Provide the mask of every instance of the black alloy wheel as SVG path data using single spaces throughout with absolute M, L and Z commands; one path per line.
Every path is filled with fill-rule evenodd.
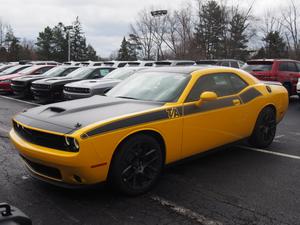
M 262 148 L 266 148 L 267 147 L 272 143 L 276 133 L 276 114 L 273 108 L 269 107 L 263 109 L 259 115 L 252 135 L 250 138 L 250 144 L 256 147 Z
M 111 177 L 113 186 L 117 189 L 123 193 L 130 195 L 136 195 L 141 194 L 149 190 L 156 182 L 161 172 L 163 164 L 163 156 L 162 152 L 161 147 L 154 137 L 141 134 L 139 134 L 130 138 L 121 146 L 119 150 L 116 154 L 113 160 L 111 170 Z

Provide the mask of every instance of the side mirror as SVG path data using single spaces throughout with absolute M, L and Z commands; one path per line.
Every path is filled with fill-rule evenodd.
M 200 97 L 196 104 L 199 108 L 201 106 L 203 102 L 207 102 L 216 100 L 218 97 L 216 93 L 214 92 L 208 91 L 203 92 L 200 96 Z

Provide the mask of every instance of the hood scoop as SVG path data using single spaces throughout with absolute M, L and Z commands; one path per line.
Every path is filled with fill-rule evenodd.
M 50 107 L 47 109 L 53 112 L 60 113 L 65 111 L 65 109 L 58 107 Z
M 66 112 L 66 109 L 58 107 L 49 107 L 44 110 L 39 113 L 42 114 L 48 114 L 49 116 L 64 112 L 65 110 Z

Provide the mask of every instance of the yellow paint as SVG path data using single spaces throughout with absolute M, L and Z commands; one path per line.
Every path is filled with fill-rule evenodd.
M 82 184 L 91 184 L 106 181 L 112 157 L 119 144 L 130 135 L 138 132 L 151 131 L 160 134 L 164 141 L 166 149 L 166 164 L 176 161 L 195 154 L 245 138 L 250 136 L 259 113 L 265 106 L 272 105 L 276 107 L 278 123 L 283 118 L 288 106 L 288 96 L 284 87 L 272 85 L 272 94 L 267 91 L 265 85 L 244 71 L 231 68 L 220 68 L 203 69 L 192 73 L 190 81 L 177 102 L 173 103 L 167 103 L 163 106 L 158 108 L 137 113 L 130 114 L 95 123 L 81 128 L 69 136 L 77 139 L 80 146 L 80 151 L 76 153 L 62 151 L 35 145 L 25 141 L 16 134 L 14 130 L 11 130 L 10 137 L 20 154 L 32 161 L 59 169 L 63 178 L 59 181 L 41 174 L 35 174 L 51 180 L 72 184 L 79 184 L 73 177 L 73 175 L 81 176 Z M 234 73 L 246 81 L 250 85 L 245 89 L 236 95 L 222 97 L 217 99 L 233 97 L 233 106 L 187 115 L 183 115 L 180 109 L 184 106 L 195 105 L 200 101 L 188 103 L 184 103 L 191 89 L 200 76 L 204 75 L 223 72 L 229 72 Z M 85 138 L 82 135 L 96 128 L 112 122 L 122 120 L 131 117 L 161 110 L 165 110 L 168 118 L 152 122 L 124 128 Z M 238 96 L 249 89 L 255 87 L 262 95 L 251 101 L 245 104 L 241 102 Z M 66 136 L 66 135 L 39 129 L 22 124 L 24 126 L 36 130 Z M 104 163 L 108 164 L 94 168 L 90 167 Z M 34 173 L 36 173 L 32 168 L 28 168 Z

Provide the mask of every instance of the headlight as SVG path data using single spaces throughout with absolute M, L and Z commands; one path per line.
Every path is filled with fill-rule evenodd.
M 12 81 L 10 80 L 1 80 L 0 82 L 9 83 Z
M 65 137 L 65 143 L 69 149 L 70 151 L 74 152 L 78 152 L 79 150 L 79 145 L 78 141 L 74 138 L 70 137 Z

